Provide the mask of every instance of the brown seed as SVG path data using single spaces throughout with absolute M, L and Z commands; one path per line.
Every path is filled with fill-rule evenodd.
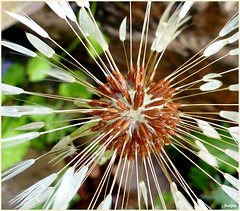
M 116 101 L 117 105 L 118 105 L 123 109 L 129 111 L 130 109 L 126 104 L 118 100 Z
M 162 87 L 164 83 L 164 80 L 165 79 L 161 80 L 158 82 L 152 85 L 150 88 L 147 92 L 147 94 L 152 94 L 157 90 Z
M 103 121 L 99 121 L 99 123 L 91 128 L 91 131 L 98 131 L 104 127 L 107 123 Z
M 149 103 L 149 104 L 144 107 L 147 108 L 154 106 L 160 106 L 161 105 L 166 101 L 162 100 L 157 100 L 159 101 L 155 101 L 151 103 Z
M 93 107 L 99 106 L 103 107 L 107 107 L 108 106 L 112 103 L 101 100 L 94 100 L 96 99 L 93 100 L 87 104 Z
M 102 120 L 106 121 L 109 120 L 122 116 L 119 114 L 112 114 L 110 115 L 106 115 L 102 116 Z
M 87 113 L 90 115 L 94 115 L 92 116 L 97 115 L 104 115 L 108 112 L 104 109 L 105 110 L 101 109 L 103 110 L 99 109 L 92 109 L 92 111 Z
M 109 84 L 104 84 L 100 86 L 100 88 L 103 93 L 107 95 L 113 96 L 115 93 L 112 89 Z
M 149 86 L 150 86 L 150 85 L 153 81 L 156 74 L 156 69 L 153 69 L 151 72 L 151 73 L 147 81 L 147 84 L 145 85 Z
M 110 113 L 119 113 L 124 111 L 121 110 L 113 107 L 109 107 L 108 109 L 107 107 L 107 111 Z

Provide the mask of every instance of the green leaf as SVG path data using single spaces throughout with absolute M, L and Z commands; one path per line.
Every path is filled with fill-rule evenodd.
M 24 66 L 22 64 L 18 63 L 13 63 L 8 69 L 6 73 L 2 76 L 2 80 L 4 84 L 5 83 L 11 85 L 16 86 L 24 82 L 25 78 L 25 73 Z
M 25 142 L 23 143 L 18 145 L 17 148 L 14 146 L 6 148 L 3 148 L 1 152 L 2 152 L 1 157 L 2 155 L 2 168 L 4 168 L 11 165 L 21 161 L 24 158 L 31 143 L 29 142 Z M 21 117 L 17 122 L 15 118 L 6 117 L 2 119 L 2 138 L 5 138 L 20 134 L 23 132 L 15 130 L 13 129 L 19 126 L 27 123 L 27 117 Z
M 86 87 L 83 86 L 79 84 L 75 83 L 61 83 L 59 86 L 59 94 L 65 96 L 77 97 L 81 98 L 90 99 L 92 98 L 92 92 L 89 92 Z M 74 71 L 80 78 L 85 79 L 86 77 L 86 75 L 80 71 Z
M 93 37 L 89 36 L 89 40 L 90 40 L 95 49 L 99 56 L 100 54 L 100 57 L 103 53 L 103 50 L 99 44 L 98 43 Z M 88 43 L 87 42 L 87 46 L 89 50 L 92 54 L 94 58 L 97 58 L 97 55 Z M 109 43 L 109 39 L 110 40 L 108 36 L 103 34 L 104 38 L 105 39 L 107 43 Z
M 51 69 L 51 65 L 44 61 L 38 58 L 32 58 L 28 61 L 26 69 L 29 79 L 32 82 L 36 82 L 41 81 L 49 76 L 42 72 L 42 70 L 49 70 Z

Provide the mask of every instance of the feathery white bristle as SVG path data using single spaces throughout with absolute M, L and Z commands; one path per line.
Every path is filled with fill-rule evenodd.
M 27 26 L 41 36 L 45 38 L 48 38 L 49 36 L 47 32 L 35 22 L 31 19 L 29 17 L 25 17 L 8 11 L 5 11 L 6 13 L 16 19 L 22 23 Z
M 170 15 L 170 12 L 174 4 L 174 2 L 170 2 L 172 3 L 169 3 L 167 7 L 164 11 L 159 21 L 159 23 L 155 34 L 156 36 L 157 37 L 161 36 L 167 25 L 167 21 Z
M 101 202 L 97 208 L 97 210 L 110 210 L 111 208 L 112 200 L 112 196 L 111 195 L 107 195 L 105 199 Z
M 167 21 L 165 20 L 163 21 L 161 17 L 159 24 L 159 25 L 156 32 L 157 41 L 156 42 L 156 48 L 155 50 L 160 53 L 161 52 L 169 45 L 171 41 L 175 39 L 181 32 L 181 28 L 179 31 L 178 29 L 191 18 L 189 17 L 183 18 L 181 21 L 180 18 L 178 15 L 180 11 L 178 10 L 176 10 Z M 165 16 L 164 19 L 166 18 Z
M 193 210 L 193 208 L 189 202 L 187 200 L 183 194 L 179 191 L 178 190 L 176 185 L 173 181 L 170 185 L 171 191 L 174 201 L 176 208 L 180 210 Z
M 53 147 L 51 151 L 56 151 L 64 149 L 69 145 L 72 141 L 71 137 L 69 136 L 70 135 L 66 136 L 59 140 Z
M 234 151 L 229 149 L 225 149 L 225 153 L 230 157 L 237 161 L 238 163 L 239 161 L 239 152 L 238 151 Z
M 24 115 L 37 115 L 50 114 L 54 111 L 51 109 L 46 107 L 40 106 L 3 106 L 2 109 L 2 116 L 16 117 L 20 117 Z
M 198 125 L 202 130 L 204 135 L 208 136 L 209 137 L 217 139 L 221 139 L 221 138 L 218 133 L 208 122 L 201 120 L 197 120 L 198 124 Z
M 127 17 L 125 17 L 122 22 L 119 29 L 119 37 L 121 41 L 125 41 L 126 37 L 126 26 L 127 22 L 125 21 L 127 21 Z
M 60 185 L 56 193 L 55 199 L 54 200 L 53 209 L 58 209 L 62 210 L 67 208 L 66 205 L 68 206 L 68 204 L 65 200 L 67 196 L 69 188 L 70 188 L 73 177 L 74 172 L 74 168 L 72 167 L 70 167 L 64 174 L 61 181 Z
M 61 70 L 57 69 L 51 69 L 49 70 L 44 70 L 40 71 L 48 75 L 61 80 L 69 83 L 73 83 L 77 80 L 74 77 L 67 73 Z
M 234 111 L 220 111 L 219 115 L 222 117 L 235 122 L 239 123 L 239 113 Z
M 19 127 L 15 128 L 15 130 L 36 130 L 41 128 L 45 126 L 45 123 L 43 122 L 35 122 L 27 124 L 26 124 Z
M 225 179 L 237 189 L 239 189 L 239 180 L 234 177 L 231 175 L 227 173 L 225 173 L 223 174 Z
M 43 54 L 49 58 L 51 58 L 55 53 L 55 51 L 49 46 L 44 42 L 34 35 L 29 33 L 26 33 L 26 35 L 31 44 L 39 51 Z
M 224 40 L 220 40 L 213 43 L 206 48 L 203 53 L 203 56 L 208 57 L 214 54 L 220 50 L 228 43 L 228 39 L 222 39 Z
M 219 36 L 222 37 L 230 33 L 236 29 L 238 28 L 239 17 L 238 14 L 237 15 L 230 19 L 228 22 L 222 29 L 219 33 Z
M 80 10 L 79 17 L 79 21 L 81 28 L 85 29 L 82 31 L 86 32 L 95 39 L 105 52 L 106 51 L 108 50 L 108 45 L 105 39 L 104 38 L 102 33 L 93 21 L 89 16 L 86 11 L 84 7 L 83 6 Z M 87 36 L 86 33 L 85 35 Z
M 237 49 L 234 49 L 230 51 L 229 50 L 229 55 L 234 55 L 232 56 L 237 55 L 239 55 L 239 48 L 235 48 Z
M 54 190 L 54 188 L 52 187 L 48 187 L 46 190 L 39 195 L 34 198 L 31 199 L 27 202 L 18 208 L 21 210 L 29 210 L 38 206 L 44 203 L 52 194 Z
M 229 86 L 229 90 L 232 91 L 239 91 L 239 84 L 233 84 Z
M 30 160 L 26 160 L 18 163 L 12 166 L 13 167 L 9 166 L 12 167 L 6 171 L 2 173 L 2 182 L 12 178 L 24 171 L 35 163 L 35 159 L 28 159 Z
M 180 11 L 179 15 L 180 19 L 184 18 L 194 3 L 194 1 L 188 1 L 184 2 L 184 3 Z
M 17 135 L 7 138 L 2 139 L 2 148 L 4 148 L 16 145 L 33 139 L 37 137 L 39 137 L 40 134 L 37 132 L 28 132 L 30 133 L 26 133 Z
M 239 191 L 233 188 L 226 185 L 222 185 L 222 187 L 221 187 L 223 191 L 229 195 L 235 202 L 239 203 Z
M 14 86 L 2 83 L 1 84 L 1 91 L 2 95 L 18 95 L 24 93 L 24 90 L 21 88 Z
M 218 163 L 216 158 L 208 152 L 207 148 L 199 141 L 197 140 L 195 142 L 196 144 L 200 149 L 201 150 L 197 153 L 200 158 L 212 166 L 217 167 L 218 167 Z
M 80 187 L 81 184 L 88 170 L 88 168 L 89 167 L 85 166 L 78 171 L 74 173 L 74 168 L 72 167 L 69 168 L 66 172 L 63 177 L 60 185 L 56 193 L 56 196 L 54 201 L 53 208 L 51 208 L 55 210 L 60 209 L 62 210 L 67 208 L 68 204 L 72 199 L 75 195 Z
M 27 56 L 34 57 L 38 56 L 37 55 L 36 53 L 20 45 L 7 41 L 1 41 L 2 46 L 4 46 L 18 52 L 23 54 Z
M 64 1 L 60 1 L 58 2 L 61 7 L 62 7 L 64 12 L 65 12 L 65 14 L 71 21 L 76 22 L 77 20 L 77 19 L 72 9 L 69 4 L 69 2 Z
M 89 8 L 90 6 L 89 1 L 75 1 L 78 6 L 80 7 L 84 7 Z
M 22 207 L 30 202 L 31 202 L 34 200 L 48 189 L 51 184 L 57 179 L 57 175 L 58 174 L 54 173 L 39 181 L 24 191 L 11 200 L 10 203 L 13 204 L 19 203 L 20 204 L 16 207 Z
M 60 5 L 59 2 L 55 1 L 46 1 L 46 3 L 58 16 L 62 19 L 66 19 L 66 17 L 65 13 L 63 9 Z
M 234 126 L 236 127 L 232 127 L 228 128 L 228 130 L 231 136 L 232 136 L 236 143 L 239 143 L 239 126 Z
M 148 197 L 146 185 L 144 181 L 140 181 L 139 183 L 140 199 L 141 201 L 141 196 L 142 194 L 146 207 L 148 207 Z

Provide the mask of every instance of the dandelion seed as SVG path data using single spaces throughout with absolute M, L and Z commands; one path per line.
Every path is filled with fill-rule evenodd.
M 217 186 L 238 204 L 238 179 L 233 174 L 237 173 L 239 160 L 238 149 L 239 130 L 238 125 L 237 99 L 225 96 L 234 96 L 239 89 L 236 77 L 227 83 L 226 76 L 238 72 L 238 67 L 216 66 L 218 62 L 231 58 L 231 62 L 236 61 L 239 50 L 236 46 L 238 39 L 238 12 L 219 30 L 213 40 L 181 66 L 169 74 L 162 74 L 161 70 L 165 55 L 173 40 L 181 41 L 182 37 L 178 38 L 187 27 L 191 19 L 189 15 L 192 7 L 202 2 L 170 2 L 161 16 L 158 23 L 151 24 L 152 1 L 147 1 L 141 32 L 135 37 L 133 30 L 134 23 L 137 19 L 133 13 L 135 2 L 129 2 L 129 14 L 123 15 L 119 21 L 119 39 L 126 61 L 125 67 L 121 67 L 113 51 L 121 51 L 108 42 L 105 35 L 100 29 L 99 24 L 95 19 L 88 1 L 66 2 L 56 2 L 50 1 L 45 4 L 54 12 L 55 17 L 63 20 L 70 31 L 75 35 L 97 67 L 86 65 L 86 61 L 79 61 L 55 40 L 39 25 L 27 15 L 20 15 L 10 12 L 6 13 L 36 32 L 37 36 L 26 32 L 27 38 L 34 48 L 45 56 L 40 56 L 32 50 L 9 41 L 2 41 L 3 46 L 29 57 L 46 62 L 53 67 L 40 71 L 49 76 L 55 78 L 53 82 L 62 82 L 75 88 L 69 92 L 76 91 L 79 97 L 65 96 L 51 94 L 56 89 L 44 89 L 38 92 L 31 91 L 31 87 L 23 88 L 2 83 L 2 95 L 32 96 L 50 100 L 51 105 L 29 105 L 23 104 L 11 105 L 7 104 L 2 106 L 2 116 L 34 118 L 35 122 L 24 122 L 14 130 L 40 130 L 2 138 L 2 148 L 8 148 L 50 133 L 55 135 L 57 143 L 49 151 L 37 158 L 23 161 L 13 166 L 3 173 L 3 181 L 13 178 L 34 165 L 35 161 L 50 156 L 49 165 L 55 165 L 61 162 L 65 164 L 62 168 L 33 185 L 15 197 L 11 202 L 19 209 L 31 209 L 39 206 L 43 209 L 67 209 L 77 193 L 81 196 L 81 204 L 88 197 L 86 208 L 99 210 L 139 208 L 153 209 L 157 207 L 155 203 L 157 196 L 160 200 L 160 206 L 167 210 L 171 204 L 175 204 L 176 209 L 193 210 L 211 210 L 211 201 L 204 201 L 196 195 L 194 185 L 184 170 L 189 164 L 207 177 L 207 193 L 211 194 L 211 186 Z M 85 184 L 93 177 L 97 177 L 91 184 L 95 190 L 82 195 L 81 189 L 86 190 Z M 206 103 L 215 95 L 221 96 L 221 102 Z M 171 193 L 173 203 L 165 201 L 165 192 Z M 216 179 L 219 174 L 229 182 L 228 186 Z M 79 96 L 89 93 L 93 93 L 93 99 Z M 59 135 L 58 132 L 71 129 L 68 134 Z M 76 90 L 75 85 L 84 88 L 86 92 Z M 60 120 L 52 121 L 53 116 L 61 116 Z M 139 41 L 138 52 L 135 52 L 136 40 Z M 76 16 L 74 7 L 79 9 L 79 16 Z M 175 151 L 177 159 L 172 158 L 172 151 Z M 186 39 L 187 45 L 192 45 L 191 40 Z M 44 114 L 49 118 L 39 120 Z M 211 96 L 203 100 L 202 96 Z M 66 56 L 59 53 L 59 48 Z M 98 70 L 93 75 L 93 68 Z M 199 160 L 206 162 L 203 166 Z M 80 78 L 80 70 L 84 76 Z M 222 52 L 223 56 L 216 59 Z M 56 126 L 59 122 L 64 125 Z M 182 51 L 181 47 L 176 51 Z

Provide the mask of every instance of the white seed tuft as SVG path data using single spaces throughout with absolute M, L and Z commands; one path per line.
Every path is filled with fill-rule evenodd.
M 63 19 L 66 19 L 66 17 L 65 13 L 63 9 L 57 1 L 46 1 L 46 3 L 59 17 Z
M 40 71 L 48 75 L 61 80 L 69 83 L 73 83 L 75 82 L 75 78 L 69 74 L 61 70 L 57 69 L 51 69 L 49 70 L 44 70 Z
M 110 210 L 112 202 L 112 196 L 111 195 L 107 195 L 107 196 L 99 205 L 97 209 L 98 210 Z
M 239 153 L 236 151 L 231 150 L 229 149 L 225 149 L 225 153 L 230 157 L 237 161 L 238 163 L 239 161 Z
M 219 115 L 222 117 L 235 122 L 239 123 L 239 113 L 234 111 L 220 111 Z
M 78 6 L 80 7 L 84 7 L 89 8 L 90 6 L 89 1 L 75 1 Z
M 51 58 L 55 53 L 55 51 L 49 46 L 37 37 L 35 35 L 28 33 L 26 33 L 27 37 L 30 42 L 36 49 L 49 58 Z
M 223 76 L 217 73 L 210 73 L 208 74 L 204 76 L 203 75 L 203 79 L 202 77 L 203 81 L 208 82 L 210 78 L 211 79 L 221 77 Z
M 34 57 L 38 56 L 37 55 L 36 53 L 20 45 L 7 41 L 3 41 L 1 42 L 2 46 L 4 46 L 18 52 L 23 54 L 27 56 Z
M 193 207 L 191 205 L 187 200 L 183 194 L 179 191 L 178 190 L 176 185 L 173 181 L 170 185 L 171 189 L 171 191 L 174 201 L 175 204 L 177 209 L 182 210 L 193 210 Z
M 239 189 L 239 180 L 237 179 L 231 175 L 227 173 L 224 173 L 224 178 L 231 184 L 236 188 Z
M 20 117 L 24 115 L 37 115 L 50 114 L 54 111 L 51 109 L 46 107 L 40 106 L 3 106 L 2 109 L 2 116 L 16 117 Z
M 21 134 L 7 138 L 2 139 L 2 148 L 4 148 L 16 145 L 33 139 L 37 137 L 39 137 L 40 134 L 37 132 L 31 132 L 27 133 Z
M 144 181 L 140 181 L 139 185 L 140 195 L 140 202 L 141 200 L 141 196 L 142 194 L 146 207 L 148 207 L 148 201 L 147 190 L 146 185 Z
M 102 33 L 93 21 L 89 16 L 86 11 L 84 7 L 83 6 L 80 10 L 79 17 L 79 21 L 80 25 L 83 30 L 83 32 L 88 33 L 84 36 L 88 36 L 88 34 L 94 38 L 102 48 L 105 51 L 109 50 L 108 49 L 108 45 L 105 39 L 104 38 Z
M 219 36 L 222 37 L 230 33 L 234 30 L 238 28 L 238 24 L 239 20 L 237 19 L 239 19 L 238 14 L 236 15 L 234 15 L 223 28 L 219 33 Z
M 66 172 L 63 177 L 60 185 L 56 193 L 56 195 L 52 209 L 57 210 L 55 209 L 60 209 L 62 210 L 67 208 L 68 204 L 72 199 L 75 195 L 80 187 L 81 184 L 88 170 L 88 168 L 89 167 L 85 166 L 80 169 L 81 170 L 74 173 L 74 168 L 72 167 L 69 168 Z
M 224 185 L 222 185 L 222 190 L 226 192 L 224 193 L 227 193 L 235 202 L 239 203 L 239 194 L 238 190 L 235 189 L 231 187 Z
M 224 40 L 220 40 L 213 43 L 204 50 L 203 55 L 203 56 L 208 57 L 214 54 L 220 50 L 228 43 L 228 39 L 222 39 Z
M 43 122 L 35 122 L 27 124 L 26 124 L 19 127 L 15 128 L 15 130 L 36 130 L 41 128 L 45 126 L 45 123 Z
M 198 124 L 198 125 L 202 130 L 204 135 L 208 136 L 209 137 L 217 139 L 221 139 L 221 138 L 217 132 L 208 122 L 201 120 L 197 120 Z
M 25 17 L 8 11 L 5 11 L 6 13 L 16 19 L 22 23 L 27 26 L 41 36 L 47 38 L 49 37 L 48 33 L 41 27 L 38 24 L 28 17 Z
M 127 17 L 125 17 L 122 22 L 119 29 L 119 37 L 122 42 L 125 41 L 126 37 L 126 26 L 127 22 L 125 21 L 127 21 Z
M 239 91 L 239 84 L 233 84 L 229 86 L 229 90 L 232 91 Z
M 201 150 L 197 153 L 199 157 L 210 165 L 216 167 L 218 167 L 217 159 L 212 155 L 208 152 L 207 148 L 199 141 L 196 140 L 195 142 L 196 144 L 200 149 Z
M 44 203 L 52 194 L 54 190 L 54 188 L 52 187 L 48 187 L 46 190 L 39 195 L 31 199 L 27 202 L 21 206 L 20 205 L 19 209 L 24 210 L 29 210 L 38 206 Z
M 46 191 L 52 183 L 56 180 L 58 174 L 54 173 L 36 183 L 18 195 L 13 199 L 9 202 L 13 204 L 17 203 L 21 203 L 17 206 L 19 207 L 23 207 L 34 200 Z
M 10 166 L 10 169 L 9 169 L 3 173 L 2 174 L 2 182 L 12 178 L 24 171 L 35 163 L 35 160 L 33 159 L 28 159 L 30 160 L 26 160 L 13 165 L 14 166 Z
M 215 90 L 221 87 L 223 83 L 221 81 L 217 80 L 210 79 L 208 80 L 209 82 L 204 84 L 200 86 L 200 90 L 203 91 L 208 91 Z
M 237 31 L 236 33 L 229 38 L 228 37 L 228 42 L 231 43 L 232 43 L 236 42 L 239 38 L 239 34 Z
M 228 128 L 228 130 L 231 136 L 232 136 L 236 143 L 239 143 L 239 127 L 237 126 L 233 127 Z
M 237 49 L 234 49 L 230 51 L 229 50 L 229 55 L 239 55 L 239 48 L 235 48 Z
M 70 5 L 69 6 L 69 2 L 64 1 L 60 1 L 58 2 L 59 4 L 63 9 L 65 13 L 65 14 L 71 21 L 76 22 L 77 20 L 77 19 Z
M 24 90 L 21 88 L 6 84 L 2 83 L 1 84 L 1 89 L 2 95 L 18 95 L 24 93 Z
M 179 14 L 180 19 L 184 18 L 194 3 L 193 1 L 188 1 L 184 2 L 184 3 Z

